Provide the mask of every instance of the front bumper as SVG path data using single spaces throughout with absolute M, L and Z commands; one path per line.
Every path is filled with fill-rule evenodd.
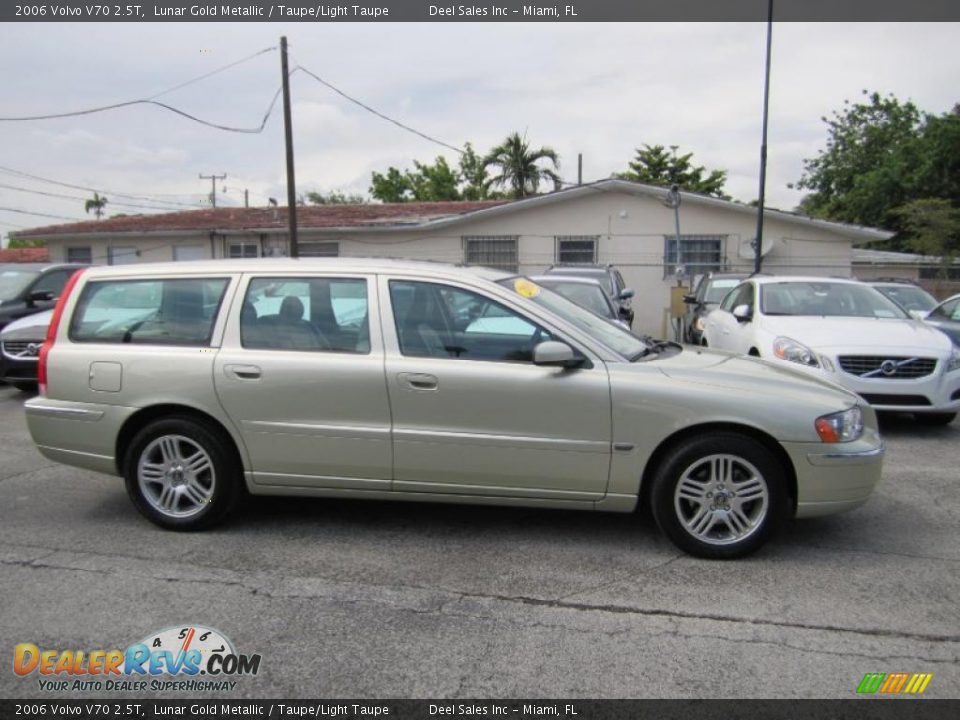
M 36 359 L 14 359 L 0 353 L 0 380 L 9 383 L 35 383 L 37 380 L 37 369 L 38 363 Z
M 929 412 L 960 412 L 960 369 L 945 373 L 942 368 L 945 360 L 941 359 L 932 373 L 924 377 L 912 379 L 890 378 L 862 378 L 842 370 L 836 356 L 827 356 L 836 370 L 831 371 L 821 368 L 809 368 L 798 363 L 777 359 L 773 360 L 793 369 L 799 369 L 816 377 L 833 382 L 855 393 L 866 400 L 876 411 L 898 411 L 918 413 Z
M 880 480 L 885 447 L 877 434 L 869 431 L 859 440 L 848 443 L 825 444 L 821 443 L 782 443 L 792 461 L 797 477 L 797 517 L 814 517 L 848 511 L 865 503 Z

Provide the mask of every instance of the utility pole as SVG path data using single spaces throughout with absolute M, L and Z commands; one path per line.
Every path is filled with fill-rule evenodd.
M 578 153 L 578 179 L 577 184 L 582 186 L 582 168 L 583 158 L 582 153 Z
M 245 208 L 249 208 L 249 190 L 245 188 L 244 193 L 244 206 Z
M 765 183 L 767 159 L 767 141 L 769 94 L 771 59 L 772 22 L 773 10 L 773 0 L 768 0 L 768 14 L 766 48 L 765 82 L 764 87 L 761 154 L 760 163 L 757 229 L 755 241 L 754 273 L 760 273 L 762 265 L 762 252 L 765 196 Z
M 211 179 L 211 192 L 210 196 L 212 207 L 216 208 L 216 181 L 226 179 L 226 175 L 225 173 L 221 175 L 214 175 L 206 176 L 202 174 L 198 175 L 200 179 Z
M 290 257 L 297 258 L 299 254 L 297 231 L 297 210 L 295 180 L 291 109 L 288 65 L 287 38 L 283 35 L 280 41 L 285 138 L 288 206 L 289 232 L 289 251 Z

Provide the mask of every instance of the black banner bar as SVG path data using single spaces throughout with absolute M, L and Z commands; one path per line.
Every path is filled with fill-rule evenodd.
M 5 0 L 0 6 L 0 21 L 11 22 L 396 22 L 643 22 L 670 21 L 766 21 L 768 0 L 569 0 L 526 2 L 514 0 L 433 1 L 413 0 L 258 0 L 122 0 L 118 3 L 101 0 Z M 777 22 L 810 21 L 815 22 L 862 21 L 960 21 L 960 3 L 956 0 L 774 0 L 774 17 Z
M 449 720 L 510 718 L 517 720 L 550 717 L 575 720 L 825 720 L 955 720 L 960 714 L 960 700 L 859 698 L 852 700 L 459 700 L 260 700 L 199 699 L 170 701 L 124 699 L 68 700 L 0 700 L 0 719 L 67 717 L 83 720 L 124 718 L 146 720 L 165 718 L 204 718 L 208 720 L 235 720 L 239 718 L 258 718 L 262 720 L 300 720 L 307 717 L 325 720 L 371 720 L 377 718 L 392 720 Z

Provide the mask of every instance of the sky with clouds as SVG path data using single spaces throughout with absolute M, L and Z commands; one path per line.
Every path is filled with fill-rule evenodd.
M 56 113 L 148 97 L 278 43 L 280 35 L 288 36 L 292 66 L 301 65 L 384 113 L 454 146 L 470 141 L 482 153 L 517 129 L 533 143 L 553 146 L 561 156 L 561 176 L 575 180 L 578 152 L 583 154 L 584 180 L 595 180 L 625 169 L 640 143 L 677 145 L 704 166 L 728 170 L 727 193 L 746 202 L 757 196 L 765 34 L 764 23 L 583 23 L 275 24 L 244 23 L 8 24 L 0 48 L 4 116 Z M 122 193 L 189 205 L 206 203 L 211 183 L 197 176 L 227 173 L 218 186 L 218 205 L 242 205 L 244 188 L 255 206 L 286 197 L 282 115 L 278 104 L 261 135 L 217 131 L 154 107 L 140 106 L 67 119 L 0 124 L 0 232 L 60 222 L 11 210 L 84 219 L 83 199 L 91 194 L 11 174 L 11 169 L 74 185 L 101 189 L 110 201 L 108 213 L 141 211 L 118 203 L 152 204 L 111 194 Z M 790 210 L 803 195 L 787 186 L 801 177 L 804 158 L 814 157 L 827 138 L 822 118 L 867 88 L 914 100 L 923 110 L 941 114 L 960 102 L 960 25 L 939 23 L 774 24 L 767 198 L 770 205 Z M 456 154 L 402 130 L 351 104 L 302 72 L 291 77 L 298 190 L 368 192 L 371 172 L 444 155 L 453 163 Z M 280 54 L 273 50 L 231 69 L 157 98 L 218 125 L 257 126 L 280 83 Z M 50 198 L 27 190 L 72 196 Z

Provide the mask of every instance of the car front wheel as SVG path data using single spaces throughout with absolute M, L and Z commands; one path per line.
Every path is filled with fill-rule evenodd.
M 652 490 L 652 506 L 655 519 L 660 528 L 678 547 L 695 556 L 713 559 L 730 559 L 744 556 L 758 549 L 782 523 L 789 513 L 789 502 L 783 468 L 778 460 L 763 444 L 746 436 L 729 433 L 712 433 L 683 441 L 669 453 L 654 475 Z
M 126 455 L 125 478 L 127 492 L 137 509 L 150 521 L 164 528 L 182 530 L 200 530 L 211 526 L 223 519 L 235 505 L 240 493 L 240 468 L 227 438 L 210 426 L 189 417 L 172 417 L 155 421 L 143 428 L 134 438 Z

